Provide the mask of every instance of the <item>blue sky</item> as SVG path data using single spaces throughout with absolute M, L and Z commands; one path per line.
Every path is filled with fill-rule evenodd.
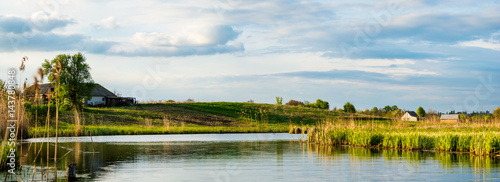
M 247 0 L 197 0 L 175 1 L 145 0 L 140 1 L 114 0 L 103 2 L 95 0 L 4 0 L 0 4 L 0 69 L 17 68 L 23 55 L 30 58 L 26 65 L 26 70 L 21 76 L 30 80 L 44 59 L 51 59 L 60 53 L 73 54 L 79 52 L 84 53 L 91 67 L 93 79 L 111 90 L 116 89 L 125 96 L 133 96 L 141 100 L 160 100 L 171 99 L 182 101 L 191 98 L 197 101 L 249 101 L 273 103 L 276 96 L 282 96 L 286 102 L 290 99 L 314 101 L 319 98 L 328 101 L 332 107 L 340 107 L 349 100 L 359 109 L 397 105 L 401 108 L 415 110 L 419 106 L 444 112 L 452 110 L 492 110 L 500 106 L 500 1 L 402 0 L 376 1 L 308 1 L 286 0 L 267 1 Z

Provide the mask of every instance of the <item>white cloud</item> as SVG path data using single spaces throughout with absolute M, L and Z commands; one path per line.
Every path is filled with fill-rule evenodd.
M 97 29 L 116 29 L 122 27 L 122 25 L 118 22 L 114 16 L 110 16 L 110 17 L 105 18 L 99 21 L 101 22 L 97 23 L 93 23 L 92 26 Z
M 160 46 L 165 47 L 172 46 L 176 47 L 189 46 L 205 46 L 224 45 L 229 41 L 233 40 L 239 36 L 240 32 L 234 30 L 232 27 L 220 25 L 221 26 L 217 26 L 188 28 L 171 34 L 167 33 L 153 32 L 149 33 L 143 32 L 136 33 L 131 40 L 132 43 L 145 46 Z
M 496 40 L 489 40 L 477 39 L 479 40 L 468 41 L 459 43 L 460 46 L 469 47 L 478 47 L 488 49 L 497 50 L 495 51 L 500 51 L 500 42 Z
M 72 19 L 67 17 L 50 14 L 43 12 L 37 12 L 33 13 L 32 17 L 28 18 L 16 16 L 10 16 L 12 15 L 6 16 L 0 15 L 0 32 L 20 34 L 27 33 L 35 31 L 42 32 L 50 32 L 58 28 L 62 28 L 74 23 L 76 22 Z

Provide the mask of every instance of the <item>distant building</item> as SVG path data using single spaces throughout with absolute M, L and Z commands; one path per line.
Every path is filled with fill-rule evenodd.
M 444 114 L 446 115 L 441 115 L 440 120 L 441 122 L 446 123 L 455 123 L 460 122 L 460 119 L 459 114 Z
M 104 87 L 99 84 L 95 84 L 95 86 L 91 94 L 91 99 L 89 100 L 88 101 L 85 97 L 83 101 L 85 107 L 86 106 L 109 106 L 130 105 L 135 105 L 136 103 L 136 99 L 132 97 L 120 97 L 116 95 Z M 54 86 L 50 84 L 44 84 L 40 85 L 40 94 L 42 97 L 44 101 L 51 99 L 51 94 L 54 90 Z
M 424 118 L 418 116 L 414 111 L 406 111 L 402 117 L 401 120 L 406 121 L 420 121 Z

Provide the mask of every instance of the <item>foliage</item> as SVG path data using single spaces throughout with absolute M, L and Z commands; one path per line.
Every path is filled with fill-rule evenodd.
M 315 104 L 316 104 L 317 107 L 321 109 L 329 109 L 329 103 L 327 101 L 323 101 L 319 99 L 317 99 Z
M 500 121 L 500 107 L 498 107 L 498 108 L 494 110 L 493 114 L 495 119 L 499 121 Z
M 350 113 L 355 113 L 356 111 L 356 109 L 354 105 L 349 102 L 348 102 L 344 104 L 344 111 Z
M 382 148 L 390 148 L 412 150 L 424 150 L 453 151 L 462 151 L 469 152 L 473 155 L 486 155 L 495 154 L 500 148 L 500 131 L 497 124 L 464 124 L 459 127 L 449 127 L 449 125 L 438 123 L 415 123 L 409 126 L 399 126 L 396 124 L 370 126 L 370 124 L 366 124 L 351 126 L 346 121 L 332 120 L 334 121 L 324 122 L 307 131 L 308 142 L 313 143 L 320 143 L 334 145 L 347 145 Z
M 329 103 L 326 101 L 320 100 L 322 99 L 317 99 L 315 103 L 308 103 L 303 106 L 306 107 L 315 108 L 324 109 L 329 109 Z
M 395 111 L 397 111 L 399 109 L 396 105 L 390 106 L 388 105 L 383 108 L 383 109 L 385 113 L 389 113 Z
M 303 102 L 295 100 L 290 100 L 290 101 L 285 104 L 285 105 L 292 106 L 302 106 L 305 104 Z
M 276 97 L 276 105 L 282 105 L 283 103 L 283 98 L 281 97 Z
M 425 110 L 421 107 L 419 107 L 416 112 L 417 115 L 421 117 L 425 117 L 426 115 L 426 114 Z
M 71 107 L 75 109 L 81 109 L 83 105 L 82 100 L 85 95 L 87 99 L 90 99 L 92 91 L 95 86 L 90 73 L 90 66 L 86 63 L 86 59 L 80 52 L 72 56 L 70 55 L 60 54 L 50 61 L 46 59 L 42 66 L 44 69 L 44 74 L 47 75 L 49 80 L 53 80 L 55 75 L 51 73 L 54 67 L 56 67 L 59 60 L 62 70 L 59 76 L 61 87 L 60 93 L 62 98 L 68 99 L 71 104 Z
M 6 90 L 6 82 L 4 80 L 0 79 L 0 90 Z
M 0 170 L 4 170 L 11 169 L 7 164 L 10 159 L 10 158 L 7 157 L 9 156 L 11 152 L 10 150 L 14 148 L 14 149 L 17 148 L 18 145 L 10 146 L 9 147 L 8 142 L 4 141 L 1 143 L 0 150 Z M 19 152 L 17 149 L 15 152 L 15 156 L 14 158 L 16 162 L 15 163 L 16 169 L 18 165 L 19 167 Z
M 26 116 L 30 122 L 31 123 L 37 121 L 37 125 L 40 126 L 44 126 L 46 122 L 48 110 L 48 105 L 35 105 L 27 101 L 27 102 L 24 103 L 24 105 Z M 56 109 L 55 111 L 56 106 L 55 105 L 51 105 L 50 108 L 50 116 L 54 116 L 55 114 Z

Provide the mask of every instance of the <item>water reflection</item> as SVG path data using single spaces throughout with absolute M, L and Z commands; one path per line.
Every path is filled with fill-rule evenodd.
M 478 180 L 500 180 L 499 172 L 500 160 L 489 157 L 475 157 L 467 154 L 369 149 L 353 147 L 339 147 L 303 144 L 293 139 L 258 140 L 218 141 L 214 140 L 206 141 L 150 141 L 146 140 L 130 142 L 122 141 L 117 142 L 115 137 L 111 142 L 103 141 L 95 143 L 85 142 L 67 142 L 58 144 L 58 169 L 64 171 L 67 162 L 77 162 L 77 174 L 88 177 L 80 179 L 87 181 L 130 181 L 134 180 L 149 181 L 200 181 L 321 181 L 378 181 L 410 181 L 457 180 L 461 181 Z M 36 165 L 47 165 L 47 152 L 46 143 L 36 143 L 36 148 L 32 145 L 29 151 L 24 150 L 26 157 L 22 162 L 29 165 L 36 158 Z M 49 165 L 53 165 L 54 144 L 50 142 L 49 153 Z M 29 144 L 24 144 L 23 148 L 27 148 Z

